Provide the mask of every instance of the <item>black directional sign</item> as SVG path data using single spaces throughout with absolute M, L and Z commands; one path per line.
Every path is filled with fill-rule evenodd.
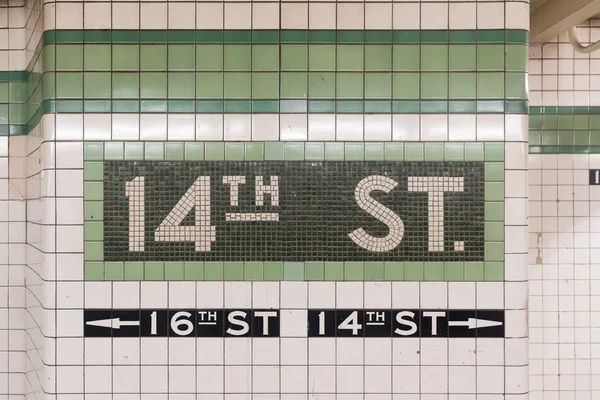
M 210 310 L 179 309 L 181 310 L 162 309 L 120 310 L 114 309 L 93 309 L 84 311 L 84 337 L 91 337 L 256 337 L 279 337 L 279 310 L 222 309 Z
M 308 314 L 308 337 L 451 337 L 504 337 L 504 310 L 416 310 L 412 309 L 400 310 L 373 310 L 369 309 L 361 310 L 340 309 L 312 310 Z
M 592 169 L 590 170 L 589 171 L 589 184 L 592 185 L 600 185 L 600 170 L 596 169 Z
M 298 332 L 298 336 L 321 337 L 447 337 L 452 338 L 477 337 L 502 338 L 505 334 L 505 319 L 504 310 L 471 310 L 367 309 L 309 309 L 306 324 L 307 332 Z M 259 310 L 251 309 L 141 309 L 135 310 L 113 309 L 93 309 L 84 311 L 84 336 L 89 337 L 280 337 L 280 310 L 268 309 Z

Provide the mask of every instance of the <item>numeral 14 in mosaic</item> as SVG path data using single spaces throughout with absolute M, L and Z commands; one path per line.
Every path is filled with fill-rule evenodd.
M 155 232 L 154 239 L 159 242 L 194 242 L 196 251 L 206 252 L 211 250 L 211 243 L 216 240 L 216 227 L 211 225 L 210 218 L 210 176 L 200 176 L 193 184 L 161 223 Z M 144 177 L 137 177 L 133 180 L 126 183 L 126 194 L 129 198 L 129 207 L 130 211 L 129 222 L 129 251 L 144 251 Z M 190 226 L 181 226 L 182 221 L 188 214 L 195 207 L 195 224 Z

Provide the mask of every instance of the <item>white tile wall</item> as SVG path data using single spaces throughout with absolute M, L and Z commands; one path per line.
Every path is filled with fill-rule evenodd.
M 0 137 L 0 322 L 0 399 L 35 399 L 41 396 L 41 376 L 42 372 L 41 349 L 44 341 L 40 331 L 36 326 L 41 322 L 40 312 L 43 299 L 42 288 L 43 281 L 36 266 L 26 264 L 32 250 L 26 244 L 29 235 L 26 225 L 26 210 L 28 137 Z M 39 8 L 39 2 L 33 1 L 11 2 L 11 7 L 0 6 L 0 70 L 24 70 L 33 55 L 33 51 L 39 40 L 41 28 Z
M 530 49 L 529 72 L 530 105 L 557 106 L 598 106 L 600 102 L 600 80 L 598 76 L 600 72 L 600 54 L 596 52 L 589 54 L 584 54 L 574 51 L 569 41 L 567 32 L 543 45 L 532 45 Z M 577 32 L 580 42 L 585 45 L 595 42 L 600 39 L 600 19 L 593 19 L 578 27 Z
M 600 227 L 597 222 L 600 211 L 600 192 L 596 186 L 589 186 L 589 169 L 600 168 L 600 155 L 547 154 L 529 156 L 529 256 L 530 400 L 600 399 L 600 370 L 598 362 L 600 345 L 600 301 L 598 255 L 595 243 Z M 588 55 L 574 52 L 565 33 L 543 46 L 532 46 L 530 54 L 530 101 L 533 106 L 600 106 L 599 51 Z M 600 39 L 598 20 L 592 20 L 578 28 L 579 39 L 585 43 Z

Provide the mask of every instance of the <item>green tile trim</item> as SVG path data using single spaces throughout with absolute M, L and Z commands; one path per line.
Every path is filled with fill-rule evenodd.
M 529 154 L 600 154 L 600 146 L 529 146 Z
M 500 142 L 326 142 L 263 142 L 257 141 L 243 142 L 169 142 L 139 141 L 123 142 L 119 141 L 101 142 L 84 142 L 84 177 L 86 182 L 102 181 L 101 160 L 187 160 L 191 161 L 204 160 L 256 161 L 275 160 L 320 161 L 448 161 L 486 161 L 486 181 L 495 182 L 504 181 L 500 172 L 504 167 L 504 143 Z
M 539 115 L 546 114 L 544 115 L 579 114 L 600 114 L 600 106 L 530 106 L 530 115 Z
M 85 261 L 84 265 L 84 280 L 89 281 L 113 281 L 117 280 L 134 281 L 160 280 L 169 281 L 325 281 L 329 280 L 344 281 L 504 281 L 504 262 L 335 262 L 241 262 L 158 262 L 154 261 L 124 262 Z
M 254 142 L 84 142 L 84 280 L 112 280 L 223 281 L 321 281 L 325 280 L 374 281 L 502 281 L 504 277 L 504 147 L 504 143 L 455 142 Z M 208 154 L 219 156 L 210 158 L 253 161 L 274 160 L 340 161 L 349 160 L 398 161 L 412 159 L 416 161 L 484 161 L 486 196 L 485 204 L 485 262 L 324 262 L 320 261 L 302 262 L 141 262 L 103 262 L 103 160 L 112 159 L 137 160 L 203 160 Z
M 525 84 L 528 32 L 520 30 L 385 30 L 379 31 L 339 30 L 54 30 L 44 32 L 26 71 L 0 71 L 0 135 L 25 135 L 37 124 L 43 114 L 62 112 L 149 112 L 172 113 L 192 112 L 259 113 L 297 112 L 360 113 L 527 113 Z M 460 85 L 467 81 L 477 82 L 477 86 Z
M 26 82 L 29 78 L 30 73 L 27 71 L 0 71 L 0 83 L 15 82 Z
M 528 31 L 524 30 L 511 29 L 509 30 L 411 30 L 380 30 L 376 31 L 350 30 L 264 30 L 257 31 L 241 30 L 51 30 L 45 31 L 42 37 L 43 45 L 61 43 L 133 43 L 137 42 L 152 43 L 192 43 L 196 42 L 209 43 L 272 43 L 278 41 L 282 43 L 331 43 L 335 42 L 358 43 L 464 43 L 513 43 L 528 44 Z
M 600 154 L 600 107 L 594 106 L 569 106 L 539 107 L 530 107 L 529 124 L 529 154 Z
M 171 113 L 175 112 L 200 113 L 227 113 L 251 112 L 251 109 L 239 110 L 235 105 L 239 100 L 181 100 L 176 108 L 164 106 L 147 108 L 150 103 L 136 100 L 44 100 L 40 109 L 26 124 L 0 124 L 0 136 L 17 135 L 27 135 L 40 121 L 43 114 L 49 114 L 58 112 L 69 113 L 137 113 L 142 112 Z M 502 114 L 506 113 L 517 114 L 525 114 L 527 110 L 527 102 L 523 100 L 502 101 L 490 100 L 479 100 L 473 101 L 473 108 L 453 107 L 454 101 L 445 101 L 439 102 L 414 100 L 401 103 L 395 101 L 391 103 L 391 114 L 433 113 L 438 114 L 460 114 L 485 113 Z M 390 113 L 390 108 L 380 109 L 379 101 L 361 100 L 355 101 L 353 105 L 349 105 L 347 101 L 331 100 L 334 105 L 330 108 L 313 109 L 309 106 L 307 111 L 317 113 L 360 113 L 367 112 Z M 252 100 L 252 112 L 277 114 L 282 108 L 281 113 L 297 113 L 297 109 L 285 110 L 279 105 L 285 101 L 277 100 Z

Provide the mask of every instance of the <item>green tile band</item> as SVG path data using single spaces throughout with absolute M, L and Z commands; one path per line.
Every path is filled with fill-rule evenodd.
M 587 114 L 600 114 L 600 106 L 530 106 L 530 111 L 528 112 L 532 115 L 559 115 L 572 114 L 576 115 Z
M 152 112 L 164 113 L 168 112 L 175 113 L 301 113 L 379 113 L 409 114 L 426 113 L 444 114 L 467 113 L 467 114 L 484 113 L 504 114 L 502 113 L 525 114 L 527 110 L 527 102 L 522 100 L 510 100 L 502 101 L 488 100 L 468 101 L 388 100 L 248 100 L 49 100 L 42 103 L 42 109 L 44 113 L 66 112 L 113 113 Z
M 451 280 L 458 281 L 503 281 L 504 274 L 504 143 L 447 142 L 443 143 L 398 142 L 164 142 L 88 142 L 84 143 L 84 200 L 85 280 L 264 280 L 269 281 L 292 280 L 367 280 L 422 281 Z M 103 257 L 103 185 L 105 160 L 186 160 L 266 161 L 270 160 L 327 161 L 483 161 L 485 175 L 485 256 L 483 262 L 221 262 L 159 262 L 155 261 L 123 262 L 104 262 Z
M 600 154 L 600 107 L 592 106 L 562 106 L 560 107 L 530 107 L 529 126 L 529 153 L 534 154 Z
M 101 43 L 334 43 L 338 42 L 349 43 L 505 43 L 528 44 L 528 31 L 524 30 L 379 30 L 375 31 L 355 30 L 49 30 L 44 32 L 42 39 L 43 45 L 54 43 L 82 43 L 86 42 Z
M 204 100 L 182 99 L 176 100 L 104 99 L 92 99 L 88 100 L 74 99 L 63 99 L 61 100 L 44 100 L 27 122 L 18 124 L 5 123 L 12 120 L 22 120 L 18 107 L 13 104 L 0 104 L 0 136 L 13 135 L 26 135 L 37 125 L 44 114 L 55 113 L 218 113 L 324 113 L 354 114 L 358 113 L 427 114 L 505 114 L 527 114 L 527 100 L 360 100 L 220 100 Z
M 503 262 L 337 262 L 309 262 L 303 263 L 281 262 L 101 262 L 85 261 L 85 280 L 90 281 L 254 281 L 430 281 L 502 281 L 504 274 Z
M 167 142 L 157 141 L 148 142 L 140 141 L 126 142 L 113 141 L 109 142 L 84 142 L 84 159 L 87 168 L 95 168 L 94 179 L 87 178 L 91 172 L 85 171 L 86 180 L 101 181 L 102 175 L 98 162 L 106 160 L 186 160 L 194 161 L 205 160 L 216 161 L 220 160 L 231 161 L 276 161 L 280 160 L 313 161 L 480 161 L 486 162 L 486 181 L 503 181 L 503 177 L 504 147 L 503 142 L 326 142 Z
M 527 32 L 522 30 L 485 30 L 435 31 L 389 30 L 380 31 L 290 30 L 225 31 L 165 30 L 59 30 L 45 32 L 26 71 L 0 72 L 0 135 L 27 134 L 45 113 L 66 112 L 164 112 L 300 113 L 307 112 L 353 113 L 526 113 Z

